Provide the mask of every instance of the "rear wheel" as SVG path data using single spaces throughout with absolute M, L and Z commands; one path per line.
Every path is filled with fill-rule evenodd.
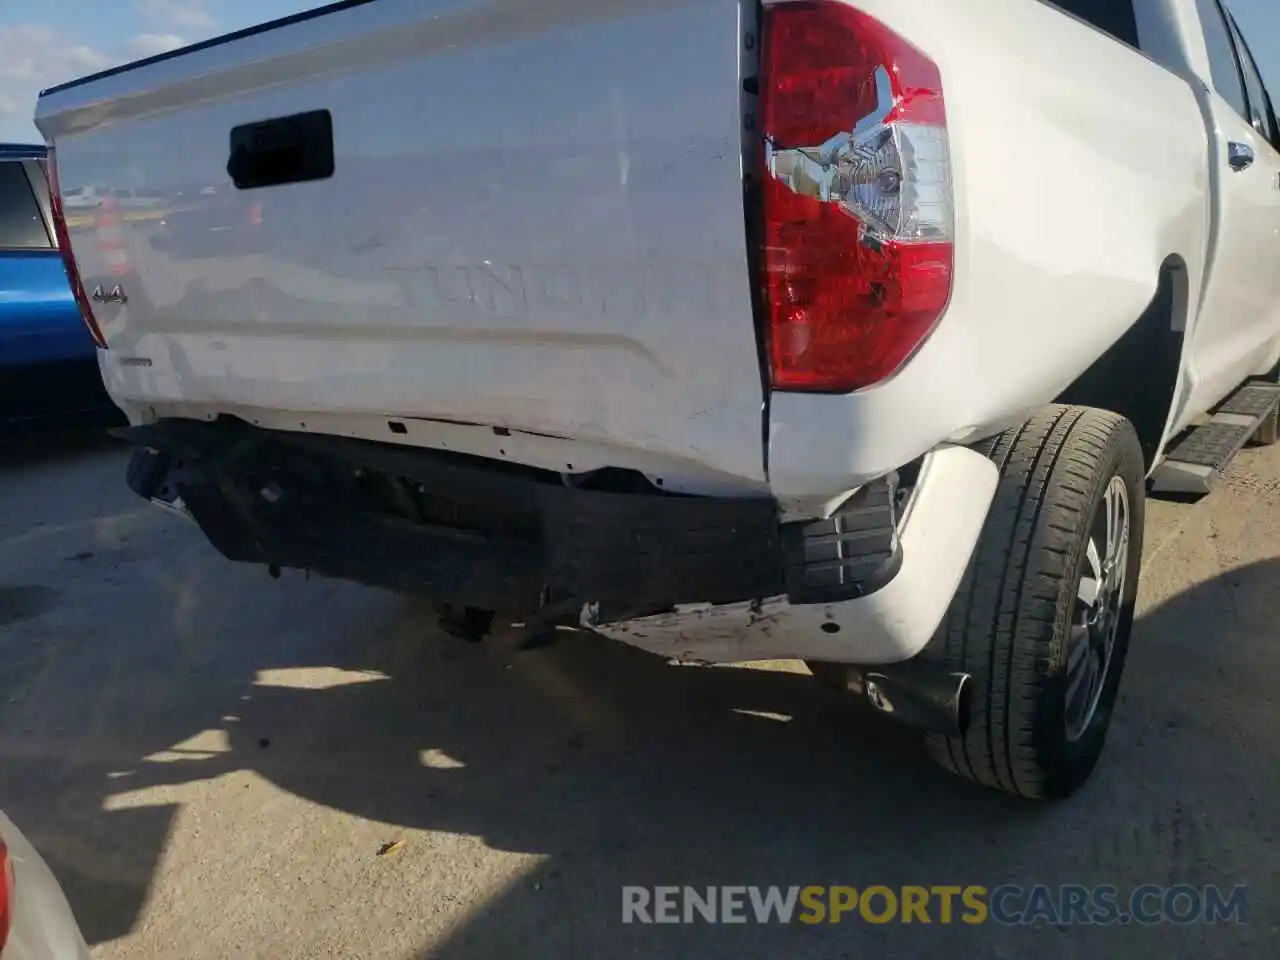
M 1134 428 L 1121 416 L 1092 408 L 1053 406 L 1039 412 L 1022 426 L 985 442 L 981 449 L 999 465 L 1001 477 L 982 536 L 946 619 L 922 656 L 972 676 L 971 724 L 963 737 L 929 736 L 930 755 L 946 769 L 988 786 L 1033 799 L 1069 796 L 1089 777 L 1102 752 L 1117 695 L 1132 624 L 1141 557 L 1144 511 L 1144 460 Z

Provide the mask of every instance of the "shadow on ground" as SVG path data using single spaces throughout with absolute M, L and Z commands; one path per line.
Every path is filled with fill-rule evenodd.
M 80 416 L 76 424 L 47 429 L 38 424 L 0 424 L 0 470 L 13 471 L 44 464 L 69 463 L 91 457 L 106 449 L 119 446 L 120 442 L 109 436 L 109 430 L 122 425 L 124 421 L 117 411 L 86 416 Z
M 955 780 L 929 766 L 911 737 L 830 697 L 805 673 L 677 667 L 592 637 L 571 634 L 549 651 L 511 652 L 500 639 L 483 649 L 441 637 L 421 605 L 342 585 L 286 577 L 277 587 L 256 571 L 227 568 L 168 518 L 89 543 L 47 537 L 0 563 L 0 804 L 49 856 L 92 943 L 125 935 L 137 922 L 170 830 L 174 805 L 104 810 L 112 794 L 248 770 L 316 803 L 389 824 L 477 836 L 491 848 L 537 855 L 532 869 L 420 954 L 423 960 L 477 960 L 498 957 L 821 958 L 954 955 L 1074 957 L 1100 948 L 1109 955 L 1260 956 L 1276 935 L 1276 805 L 1280 795 L 1275 608 L 1280 562 L 1257 563 L 1201 584 L 1140 618 L 1109 748 L 1094 783 L 1054 809 L 1028 806 Z M 1005 884 L 1251 883 L 1248 926 L 1087 930 L 874 926 L 857 921 L 834 927 L 645 927 L 620 923 L 622 885 L 797 884 Z M 230 751 L 164 763 L 142 759 L 213 726 L 228 731 Z M 367 672 L 366 682 L 307 689 L 287 681 L 305 667 Z M 432 870 L 430 859 L 409 858 L 405 870 Z

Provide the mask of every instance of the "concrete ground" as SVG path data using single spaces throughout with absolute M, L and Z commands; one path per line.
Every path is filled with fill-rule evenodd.
M 0 804 L 44 853 L 65 887 L 97 958 L 171 958 L 656 958 L 1037 957 L 1267 957 L 1280 941 L 1280 816 L 1280 451 L 1248 452 L 1214 496 L 1196 505 L 1152 504 L 1139 620 L 1108 750 L 1093 782 L 1073 800 L 1053 808 L 1027 806 L 949 778 L 923 761 L 913 740 L 833 700 L 797 670 L 671 668 L 640 653 L 581 636 L 537 653 L 473 647 L 439 636 L 421 605 L 376 591 L 286 574 L 282 580 L 222 561 L 191 527 L 135 500 L 123 484 L 125 452 L 102 442 L 79 441 L 6 452 L 0 462 Z M 1002 884 L 1250 884 L 1248 925 L 1084 928 L 924 926 L 622 926 L 620 887 L 631 884 Z

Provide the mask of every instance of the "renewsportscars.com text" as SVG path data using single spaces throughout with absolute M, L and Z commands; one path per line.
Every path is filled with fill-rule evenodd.
M 1054 925 L 1214 924 L 1247 922 L 1247 886 L 1237 886 L 1228 890 L 1214 886 L 1144 884 L 1123 892 L 1114 885 L 1000 886 L 990 888 L 978 885 L 889 886 L 722 886 L 718 887 L 628 886 L 622 888 L 622 921 L 629 924 L 720 924 L 861 923 L 1031 925 L 1041 922 Z

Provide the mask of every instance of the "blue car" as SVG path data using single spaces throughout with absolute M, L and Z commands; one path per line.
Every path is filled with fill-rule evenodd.
M 0 144 L 0 427 L 57 422 L 77 423 L 101 415 L 111 417 L 116 410 L 104 389 L 93 342 L 74 300 L 54 237 L 45 167 L 46 147 Z

